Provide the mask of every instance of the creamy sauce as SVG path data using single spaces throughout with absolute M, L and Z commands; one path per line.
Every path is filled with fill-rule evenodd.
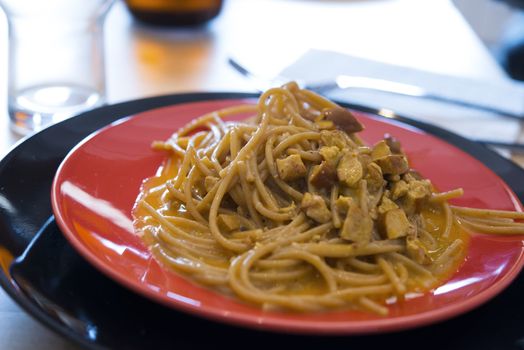
M 433 245 L 429 244 L 427 251 L 428 256 L 434 261 L 455 239 L 460 239 L 464 244 L 460 254 L 453 257 L 448 266 L 438 273 L 434 274 L 434 278 L 431 282 L 425 277 L 411 271 L 407 282 L 408 292 L 424 292 L 442 284 L 456 272 L 464 260 L 469 240 L 469 235 L 454 222 L 448 238 L 442 237 L 446 220 L 443 210 L 437 206 L 430 206 L 421 211 L 426 224 L 426 230 L 431 234 L 435 241 Z M 327 292 L 327 285 L 319 274 L 314 268 L 310 267 L 305 269 L 294 278 L 288 281 L 270 284 L 265 283 L 260 279 L 254 279 L 253 283 L 260 288 L 275 291 L 282 295 L 319 295 Z M 170 207 L 162 207 L 160 196 L 146 194 L 150 192 L 163 191 L 165 182 L 174 178 L 180 162 L 178 157 L 173 156 L 160 168 L 156 175 L 144 181 L 142 195 L 147 202 L 155 208 L 160 208 L 163 215 L 190 218 L 183 205 L 174 205 Z M 149 215 L 142 207 L 135 206 L 133 213 L 135 219 L 135 227 L 137 231 L 145 231 L 146 226 L 150 224 Z M 227 268 L 229 264 L 228 255 L 224 253 L 225 260 L 221 263 L 214 261 L 208 261 L 203 256 L 201 260 L 219 267 Z M 147 234 L 142 237 L 148 245 L 154 244 L 154 239 Z M 208 237 L 207 233 L 194 230 L 193 234 L 197 236 Z M 264 270 L 255 268 L 252 272 L 265 273 L 271 273 L 271 270 Z M 160 256 L 155 256 L 166 265 L 171 265 Z M 178 262 L 184 262 L 180 258 Z M 400 270 L 396 269 L 397 275 Z
M 429 206 L 420 212 L 424 218 L 427 232 L 434 238 L 434 245 L 428 244 L 427 254 L 433 261 L 457 239 L 463 240 L 463 249 L 447 263 L 446 268 L 433 274 L 433 280 L 411 271 L 406 285 L 409 292 L 423 293 L 441 285 L 453 275 L 464 261 L 467 251 L 467 246 L 469 242 L 469 235 L 454 221 L 448 238 L 442 237 L 446 220 L 443 210 L 438 206 Z M 166 182 L 175 177 L 180 161 L 178 157 L 172 156 L 166 160 L 165 164 L 160 167 L 156 175 L 144 181 L 140 198 L 144 198 L 149 204 L 160 211 L 164 215 L 191 218 L 184 206 L 179 204 L 167 207 L 162 203 L 160 195 L 156 194 L 164 191 Z M 257 279 L 253 281 L 254 285 L 265 290 L 277 292 L 281 295 L 321 295 L 329 291 L 321 275 L 314 268 L 308 267 L 295 278 L 281 282 L 269 284 Z M 148 228 L 151 224 L 150 216 L 145 209 L 135 204 L 133 215 L 136 219 L 134 223 L 137 232 L 144 232 L 143 239 L 149 247 L 157 242 L 148 232 Z M 201 257 L 200 260 L 216 267 L 228 268 L 231 255 L 223 250 L 224 261 L 219 262 Z M 171 264 L 161 255 L 154 254 L 156 258 L 169 268 Z M 208 233 L 195 230 L 191 234 L 202 237 L 209 237 Z M 177 259 L 180 264 L 195 264 L 191 260 Z M 271 273 L 271 270 L 263 270 L 254 268 L 252 272 Z M 375 298 L 375 300 L 383 301 L 391 296 L 384 298 Z M 399 270 L 395 266 L 395 271 L 399 274 Z M 329 258 L 325 260 L 329 263 Z

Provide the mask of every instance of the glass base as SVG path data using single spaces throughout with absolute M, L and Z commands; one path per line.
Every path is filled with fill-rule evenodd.
M 100 92 L 92 88 L 82 86 L 65 84 L 57 84 L 55 85 L 41 85 L 27 88 L 16 93 L 16 95 L 11 97 L 9 103 L 9 112 L 12 129 L 18 133 L 24 135 L 40 130 L 49 125 L 63 120 L 102 104 L 103 102 L 103 97 Z

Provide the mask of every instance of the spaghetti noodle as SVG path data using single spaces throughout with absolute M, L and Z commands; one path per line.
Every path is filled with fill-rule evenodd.
M 430 182 L 409 167 L 407 158 L 397 141 L 389 136 L 372 146 L 368 146 L 357 136 L 363 127 L 348 111 L 312 92 L 301 89 L 293 82 L 278 88 L 270 89 L 261 96 L 257 105 L 241 105 L 207 114 L 186 125 L 164 142 L 154 142 L 153 148 L 167 151 L 169 158 L 158 175 L 146 181 L 134 209 L 135 227 L 158 260 L 164 265 L 201 283 L 265 308 L 316 311 L 337 308 L 358 308 L 384 315 L 389 311 L 383 304 L 386 299 L 403 299 L 408 292 L 429 290 L 450 276 L 464 259 L 468 238 L 464 230 L 485 233 L 524 234 L 523 213 L 465 208 L 450 206 L 447 201 L 463 194 L 461 189 L 440 193 L 435 192 Z M 226 121 L 229 117 L 248 113 L 254 116 L 243 122 Z

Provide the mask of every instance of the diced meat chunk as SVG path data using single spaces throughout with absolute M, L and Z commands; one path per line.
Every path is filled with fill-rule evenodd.
M 277 159 L 276 162 L 278 172 L 281 179 L 285 181 L 291 181 L 305 176 L 307 172 L 306 166 L 304 164 L 299 154 L 294 154 L 282 159 Z
M 405 212 L 401 209 L 393 209 L 386 212 L 384 216 L 384 226 L 386 234 L 389 239 L 395 239 L 401 237 L 406 236 L 410 227 L 410 223 L 406 216 Z
M 424 179 L 421 174 L 417 171 L 413 169 L 411 169 L 403 175 L 403 179 L 407 182 L 415 181 Z
M 219 214 L 217 218 L 218 225 L 222 228 L 228 231 L 238 230 L 240 227 L 240 223 L 241 225 L 239 218 L 233 215 L 225 214 Z
M 349 134 L 362 131 L 364 128 L 363 126 L 355 117 L 350 111 L 344 108 L 340 107 L 336 107 L 332 108 L 326 109 L 322 112 L 326 120 L 333 122 L 337 128 Z
M 345 184 L 350 187 L 355 187 L 362 178 L 363 176 L 363 169 L 362 165 L 356 155 L 350 154 L 345 154 L 341 159 L 338 164 L 337 169 L 337 175 L 339 180 Z
M 346 214 L 353 202 L 353 200 L 351 197 L 340 195 L 335 202 L 335 207 L 337 208 L 338 212 Z
M 380 141 L 374 145 L 371 153 L 372 159 L 375 160 L 391 155 L 391 151 L 389 147 L 384 140 Z
M 409 188 L 408 184 L 405 181 L 401 180 L 399 181 L 394 183 L 391 189 L 391 196 L 393 200 L 399 199 L 400 198 L 407 194 Z
M 306 215 L 317 222 L 321 223 L 325 223 L 331 221 L 331 214 L 327 207 L 326 203 L 321 196 L 315 195 L 308 192 L 304 194 L 301 204 L 301 207 L 305 212 Z
M 380 205 L 378 206 L 378 210 L 379 214 L 384 214 L 389 211 L 392 210 L 397 209 L 399 208 L 397 204 L 387 197 L 383 195 Z
M 370 154 L 361 153 L 359 151 L 358 155 L 358 158 L 364 169 L 367 169 L 367 166 L 372 163 L 372 159 L 370 155 Z
M 341 157 L 341 153 L 339 148 L 335 146 L 324 146 L 319 149 L 319 153 L 325 161 L 330 162 L 335 167 Z
M 406 157 L 402 155 L 391 155 L 376 159 L 375 162 L 379 165 L 382 170 L 383 174 L 399 175 L 404 173 L 409 170 L 409 166 Z
M 309 176 L 309 180 L 312 185 L 318 188 L 331 188 L 337 181 L 337 174 L 336 169 L 330 162 L 326 161 L 322 161 L 320 165 L 317 165 L 313 167 L 311 172 Z
M 376 163 L 372 162 L 366 166 L 367 172 L 365 178 L 367 182 L 368 188 L 371 192 L 375 192 L 379 190 L 384 186 L 385 182 L 381 169 Z
M 406 238 L 406 251 L 408 256 L 418 263 L 425 265 L 431 263 L 431 260 L 427 253 L 426 249 L 419 239 L 409 234 Z
M 384 140 L 387 145 L 390 149 L 393 154 L 403 154 L 402 148 L 401 147 L 401 143 L 395 138 L 389 134 L 385 134 L 384 136 Z
M 420 200 L 429 197 L 431 194 L 431 183 L 427 180 L 416 180 L 418 181 L 413 181 L 409 183 L 408 184 L 408 190 L 407 195 L 411 198 L 416 200 Z
M 324 146 L 336 146 L 341 150 L 350 146 L 352 142 L 348 135 L 342 131 L 338 130 L 322 130 L 320 138 L 321 142 Z
M 406 195 L 402 199 L 402 208 L 410 215 L 415 213 L 420 206 L 424 204 L 426 200 L 430 197 L 431 193 L 431 183 L 427 180 L 416 180 L 408 183 L 407 185 L 408 189 Z
M 358 243 L 366 243 L 370 241 L 372 236 L 373 226 L 373 221 L 370 215 L 362 210 L 355 202 L 352 202 L 349 207 L 344 223 L 340 232 L 340 237 L 346 240 L 352 241 Z

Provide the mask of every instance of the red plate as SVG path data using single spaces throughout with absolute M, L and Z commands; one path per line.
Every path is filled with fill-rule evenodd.
M 165 140 L 177 129 L 196 117 L 210 111 L 245 102 L 240 100 L 220 100 L 182 104 L 148 111 L 115 123 L 91 135 L 71 151 L 60 167 L 53 183 L 52 204 L 56 219 L 67 239 L 84 257 L 105 274 L 138 293 L 171 307 L 219 321 L 254 328 L 308 334 L 360 334 L 399 330 L 430 324 L 468 311 L 487 301 L 505 288 L 517 276 L 524 262 L 522 236 L 498 236 L 474 235 L 471 239 L 467 259 L 458 272 L 445 284 L 429 293 L 390 306 L 390 314 L 386 317 L 355 311 L 330 312 L 305 314 L 263 311 L 195 284 L 185 278 L 164 269 L 152 258 L 150 253 L 133 231 L 131 211 L 143 179 L 154 175 L 164 158 L 164 154 L 150 150 L 152 140 Z M 490 170 L 471 156 L 439 139 L 413 127 L 365 114 L 356 114 L 367 128 L 361 135 L 367 142 L 373 143 L 382 138 L 384 133 L 389 133 L 401 140 L 412 165 L 442 190 L 464 187 L 465 195 L 453 203 L 460 205 L 491 209 L 522 210 L 522 205 L 507 185 Z

